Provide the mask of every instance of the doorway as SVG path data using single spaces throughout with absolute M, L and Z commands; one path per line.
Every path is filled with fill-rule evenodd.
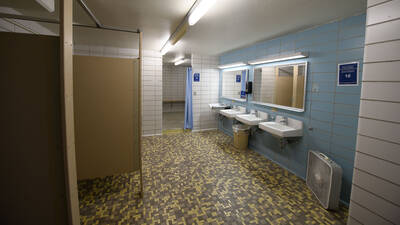
M 162 108 L 163 112 L 163 132 L 175 131 L 179 131 L 183 130 L 184 126 L 185 111 L 186 77 L 186 71 L 187 65 L 180 66 L 175 66 L 174 64 L 170 63 L 163 62 L 163 77 L 162 81 L 163 85 L 163 104 Z

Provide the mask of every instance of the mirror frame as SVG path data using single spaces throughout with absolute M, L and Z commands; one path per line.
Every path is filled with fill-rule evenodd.
M 241 71 L 246 70 L 246 74 L 247 76 L 246 78 L 249 82 L 250 70 L 249 66 L 241 66 L 239 67 L 235 67 L 223 69 L 220 69 L 221 77 L 220 75 L 221 83 L 222 85 L 223 83 L 223 72 L 236 71 Z M 220 98 L 227 100 L 241 102 L 247 102 L 247 101 L 248 98 L 246 94 L 246 98 L 243 99 L 241 98 L 227 97 L 222 94 L 223 93 L 222 86 L 221 87 L 221 94 Z
M 298 108 L 286 106 L 270 103 L 261 102 L 257 101 L 253 101 L 253 93 L 252 96 L 251 103 L 253 103 L 259 105 L 267 106 L 291 111 L 300 112 L 304 112 L 305 110 L 306 101 L 307 89 L 308 67 L 308 61 L 302 61 L 300 62 L 296 62 L 273 64 L 270 66 L 287 66 L 292 65 L 305 64 L 305 76 L 304 81 L 305 79 L 304 86 L 304 93 L 305 93 L 303 97 L 303 108 Z M 253 81 L 254 79 L 254 70 L 259 68 L 266 67 L 269 65 L 267 64 L 259 64 L 261 65 L 254 66 L 253 69 Z

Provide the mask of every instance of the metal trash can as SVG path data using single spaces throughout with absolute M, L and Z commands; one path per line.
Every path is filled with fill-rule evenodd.
M 241 124 L 236 124 L 232 126 L 234 137 L 234 141 L 233 143 L 234 147 L 240 150 L 244 150 L 247 149 L 248 144 L 249 128 L 251 128 L 247 125 Z

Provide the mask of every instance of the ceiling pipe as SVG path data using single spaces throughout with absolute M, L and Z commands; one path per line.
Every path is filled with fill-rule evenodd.
M 98 20 L 94 14 L 86 4 L 83 0 L 77 0 L 78 2 L 84 10 L 90 17 L 96 25 L 96 27 L 100 28 L 101 26 L 102 28 L 102 25 L 99 20 Z
M 22 20 L 29 21 L 39 22 L 55 24 L 59 24 L 59 21 L 52 19 L 40 18 L 27 16 L 11 14 L 0 13 L 0 18 L 5 18 Z M 139 29 L 133 30 L 131 30 L 119 28 L 108 26 L 97 27 L 97 26 L 83 24 L 75 23 L 74 22 L 73 26 L 80 27 L 96 29 L 106 30 L 122 32 L 133 33 L 140 33 L 140 31 Z

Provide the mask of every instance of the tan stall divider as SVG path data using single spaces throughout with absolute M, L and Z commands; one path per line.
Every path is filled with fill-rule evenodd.
M 60 95 L 60 66 L 59 62 L 60 48 L 59 37 L 13 33 L 0 32 L 0 100 L 1 104 L 0 119 L 0 173 L 2 198 L 0 205 L 2 210 L 0 224 L 58 224 L 63 225 L 68 223 L 67 198 L 66 194 L 62 140 L 62 121 Z
M 138 122 L 139 112 L 139 104 L 137 96 L 139 95 L 138 79 L 139 59 L 129 59 L 88 56 L 74 56 L 74 93 L 76 148 L 77 168 L 78 180 L 92 178 L 133 171 L 139 169 L 140 164 L 139 147 L 139 126 Z

